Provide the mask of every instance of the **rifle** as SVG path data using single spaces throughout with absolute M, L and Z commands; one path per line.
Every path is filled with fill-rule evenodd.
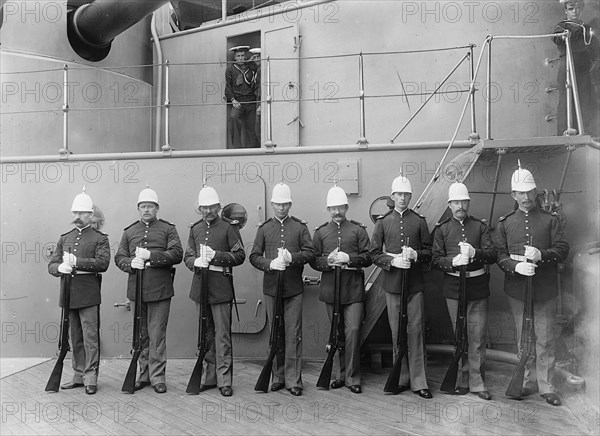
M 394 394 L 398 392 L 398 387 L 401 370 L 402 360 L 408 351 L 407 338 L 407 326 L 408 322 L 407 307 L 407 303 L 408 297 L 406 289 L 407 275 L 407 270 L 403 269 L 401 270 L 400 317 L 398 328 L 397 346 L 398 348 L 398 356 L 390 373 L 384 387 L 384 392 Z M 406 246 L 409 246 L 409 239 L 407 236 Z
M 451 393 L 455 390 L 459 363 L 462 359 L 463 355 L 468 352 L 467 321 L 466 280 L 466 264 L 460 267 L 460 282 L 459 295 L 455 333 L 456 345 L 453 358 L 441 385 L 440 390 L 444 392 Z
M 522 399 L 523 389 L 524 373 L 527 362 L 531 359 L 535 360 L 536 356 L 536 343 L 537 339 L 535 334 L 534 319 L 534 309 L 533 305 L 534 291 L 532 284 L 533 276 L 526 276 L 525 299 L 522 326 L 521 347 L 522 353 L 515 372 L 510 382 L 506 392 L 506 396 L 517 399 Z M 530 236 L 528 245 L 532 245 L 532 239 Z M 529 259 L 527 262 L 531 262 Z
M 340 289 L 341 277 L 341 266 L 335 266 L 334 271 L 334 296 L 333 313 L 329 338 L 329 342 L 326 348 L 328 354 L 317 382 L 316 387 L 328 390 L 332 372 L 334 359 L 337 350 L 343 347 L 339 340 L 343 335 L 343 323 L 341 319 Z M 338 251 L 340 248 L 340 238 L 338 238 Z
M 72 273 L 67 274 L 62 274 L 61 286 L 61 290 L 63 305 L 61 309 L 61 318 L 60 335 L 58 345 L 58 357 L 45 389 L 46 392 L 58 392 L 62 375 L 65 357 L 70 349 L 69 344 L 69 323 L 70 301 L 70 297 L 72 277 Z M 69 254 L 71 254 L 71 248 L 69 248 Z
M 135 304 L 133 329 L 132 358 L 121 391 L 133 394 L 135 390 L 135 382 L 137 370 L 137 363 L 142 350 L 142 330 L 141 326 L 142 310 L 142 295 L 144 271 L 143 269 L 136 269 L 136 283 Z
M 261 372 L 254 388 L 255 391 L 261 391 L 266 393 L 268 390 L 268 386 L 271 375 L 274 358 L 278 354 L 282 355 L 285 347 L 285 330 L 283 312 L 284 271 L 278 271 L 278 281 L 273 320 L 270 335 L 270 351 L 266 362 Z
M 186 393 L 198 395 L 200 393 L 203 368 L 203 362 L 208 349 L 207 342 L 208 316 L 208 312 L 209 308 L 208 303 L 208 267 L 203 267 L 198 269 L 200 270 L 201 288 L 201 299 L 199 313 L 198 338 L 198 357 L 191 376 L 186 389 Z

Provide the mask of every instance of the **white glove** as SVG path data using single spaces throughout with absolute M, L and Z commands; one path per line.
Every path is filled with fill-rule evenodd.
M 526 276 L 531 276 L 535 275 L 535 268 L 537 268 L 537 265 L 533 263 L 525 262 L 520 262 L 515 266 L 515 271 L 520 274 Z
M 541 254 L 540 250 L 535 247 L 526 245 L 525 248 L 525 254 L 524 254 L 526 258 L 533 261 L 534 262 L 539 262 L 541 259 Z
M 144 260 L 138 257 L 135 257 L 131 262 L 131 268 L 136 269 L 145 269 L 145 264 Z
M 327 258 L 327 262 L 328 266 L 336 266 L 337 262 L 337 254 L 339 251 L 337 248 L 331 252 L 328 256 Z
M 76 266 L 77 262 L 77 258 L 74 254 L 66 252 L 64 252 L 63 255 L 63 263 L 67 263 L 73 266 Z
M 276 257 L 278 258 L 273 259 L 270 264 L 270 269 L 272 270 L 276 270 L 283 271 L 286 269 L 286 265 L 284 261 L 279 257 Z
M 402 256 L 396 256 L 392 261 L 392 266 L 402 269 L 410 269 L 411 265 L 410 260 L 407 259 Z
M 208 262 L 204 262 L 202 258 L 200 257 L 199 257 L 195 259 L 194 264 L 195 267 L 204 268 L 208 268 L 209 265 Z
M 475 256 L 475 251 L 474 247 L 470 244 L 466 242 L 461 242 L 460 244 L 459 242 L 460 249 L 462 254 L 471 259 Z
M 136 250 L 136 258 L 139 258 L 143 260 L 147 260 L 150 259 L 151 252 L 145 248 L 137 247 Z
M 468 258 L 467 258 L 461 254 L 457 254 L 452 260 L 452 266 L 456 267 L 461 266 L 467 265 L 469 262 Z
M 212 248 L 207 245 L 205 245 L 205 253 L 206 261 L 209 262 L 214 258 L 216 252 Z
M 414 260 L 416 261 L 418 256 L 416 251 L 412 248 L 407 246 L 404 246 L 402 252 L 402 256 L 405 256 L 410 262 L 410 260 Z
M 286 265 L 289 265 L 292 261 L 292 256 L 290 252 L 287 249 L 283 248 L 279 248 L 278 251 L 278 257 L 279 257 L 284 261 Z
M 63 274 L 69 274 L 72 272 L 73 268 L 70 263 L 64 262 L 58 266 L 58 271 Z
M 348 264 L 350 260 L 349 256 L 347 253 L 340 251 L 339 251 L 336 257 L 337 262 L 341 264 Z

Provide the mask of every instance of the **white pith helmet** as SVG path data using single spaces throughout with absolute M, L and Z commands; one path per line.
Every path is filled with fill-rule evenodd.
M 327 197 L 327 207 L 330 207 L 344 205 L 348 205 L 348 201 L 347 196 L 345 192 L 342 188 L 337 186 L 333 186 L 328 192 Z
M 91 198 L 85 191 L 85 187 L 83 187 L 82 193 L 76 195 L 73 201 L 71 209 L 72 212 L 93 212 L 93 202 Z
M 291 191 L 288 185 L 282 183 L 278 183 L 273 189 L 271 200 L 271 202 L 276 203 L 291 203 L 292 201 Z
M 518 162 L 518 168 L 513 174 L 511 180 L 511 190 L 519 192 L 529 192 L 537 187 L 533 176 L 531 172 L 526 169 L 521 169 L 520 159 Z
M 158 196 L 156 192 L 152 189 L 148 187 L 141 191 L 138 197 L 138 201 L 137 203 L 138 207 L 140 203 L 145 202 L 151 202 L 157 204 L 155 205 L 159 205 Z
M 198 197 L 198 206 L 209 206 L 220 203 L 218 195 L 214 188 L 208 186 L 204 186 L 200 191 Z
M 448 193 L 448 202 L 455 201 L 470 200 L 470 198 L 467 187 L 462 183 L 457 182 L 452 184 L 449 188 Z
M 394 194 L 395 192 L 410 193 L 412 194 L 412 188 L 409 180 L 405 177 L 401 175 L 395 178 L 392 183 L 391 190 L 391 194 Z

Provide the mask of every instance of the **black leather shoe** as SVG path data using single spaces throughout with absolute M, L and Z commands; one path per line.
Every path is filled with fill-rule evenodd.
M 200 392 L 203 392 L 207 390 L 216 388 L 217 386 L 216 384 L 212 384 L 208 385 L 201 384 L 200 388 Z
M 353 385 L 349 387 L 349 388 L 352 393 L 358 394 L 362 393 L 362 390 L 360 385 Z
M 88 385 L 86 386 L 85 387 L 85 393 L 89 395 L 92 395 L 96 393 L 97 391 L 97 386 L 95 385 Z
M 150 385 L 151 383 L 148 381 L 137 381 L 134 386 L 134 391 L 137 391 L 142 389 L 145 387 Z
M 484 400 L 491 400 L 492 397 L 489 391 L 485 390 L 484 391 L 474 392 L 473 393 L 477 395 L 480 398 Z
M 229 386 L 225 386 L 220 388 L 219 387 L 222 396 L 227 397 L 228 397 L 232 396 L 233 392 L 232 388 Z
M 161 394 L 166 392 L 167 390 L 166 384 L 164 383 L 157 383 L 154 387 L 155 392 Z
M 410 387 L 408 386 L 401 385 L 390 391 L 385 391 L 384 389 L 384 394 L 387 395 L 397 395 L 401 393 L 410 389 Z
M 345 386 L 345 382 L 342 380 L 337 379 L 339 380 L 335 380 L 330 384 L 330 388 L 333 389 L 338 389 L 344 386 Z
M 414 392 L 416 393 L 416 394 L 425 399 L 429 399 L 433 398 L 432 394 L 430 393 L 429 389 L 422 389 Z
M 285 384 L 283 383 L 273 383 L 271 387 L 271 391 L 274 392 L 278 391 L 284 388 L 285 386 Z
M 85 386 L 84 385 L 83 383 L 71 382 L 61 385 L 61 389 L 67 390 L 76 388 L 81 387 Z
M 290 393 L 294 396 L 301 396 L 302 394 L 302 388 L 298 387 L 294 387 L 290 388 Z
M 547 393 L 540 395 L 545 399 L 548 404 L 555 406 L 559 406 L 562 404 L 560 399 L 558 395 L 553 393 Z
M 466 395 L 468 392 L 469 394 L 469 389 L 466 387 L 456 387 L 453 392 L 453 395 Z

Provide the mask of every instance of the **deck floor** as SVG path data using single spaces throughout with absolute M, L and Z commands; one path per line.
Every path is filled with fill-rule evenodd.
M 315 385 L 323 362 L 306 360 L 303 365 L 304 394 L 300 397 L 293 397 L 285 390 L 266 394 L 254 392 L 253 388 L 263 363 L 256 360 L 236 360 L 234 364 L 234 396 L 225 399 L 215 388 L 197 396 L 187 395 L 185 389 L 195 361 L 188 359 L 169 359 L 167 371 L 168 392 L 159 396 L 149 387 L 132 395 L 119 391 L 130 360 L 102 360 L 97 395 L 87 396 L 82 389 L 47 393 L 43 389 L 56 360 L 50 360 L 5 377 L 0 382 L 0 394 L 2 406 L 1 434 L 113 435 L 156 434 L 162 435 L 185 434 L 269 435 L 274 434 L 357 435 L 388 434 L 530 435 L 537 434 L 569 435 L 598 434 L 598 429 L 591 429 L 576 416 L 577 393 L 566 396 L 566 404 L 562 407 L 549 406 L 538 394 L 519 402 L 503 396 L 514 366 L 496 362 L 488 362 L 488 386 L 493 396 L 492 401 L 484 401 L 471 394 L 457 397 L 440 393 L 439 387 L 448 363 L 447 359 L 429 360 L 428 377 L 434 399 L 424 400 L 409 391 L 396 396 L 385 396 L 382 391 L 389 369 L 375 370 L 363 367 L 363 394 L 357 395 L 345 388 L 327 391 L 317 390 Z M 62 382 L 70 380 L 72 373 L 69 362 L 65 362 Z

